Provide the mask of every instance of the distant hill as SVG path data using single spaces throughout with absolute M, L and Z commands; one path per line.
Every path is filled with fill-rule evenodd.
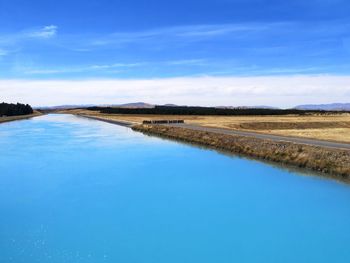
M 165 104 L 163 106 L 173 107 L 177 107 L 180 105 L 172 104 Z
M 134 103 L 116 104 L 91 104 L 63 105 L 40 107 L 36 107 L 36 109 L 47 110 L 55 110 L 72 109 L 79 108 L 102 107 L 121 108 L 130 109 L 151 109 L 157 106 L 176 107 L 187 107 L 187 105 L 181 105 L 181 106 L 174 104 L 170 104 L 158 105 L 142 102 L 132 102 Z M 293 108 L 299 110 L 312 110 L 335 111 L 350 111 L 350 103 L 333 103 L 331 104 L 311 104 L 299 105 Z M 217 106 L 212 108 L 223 109 L 264 109 L 277 110 L 281 108 L 269 106 L 263 105 L 257 105 L 255 106 Z
M 299 105 L 295 107 L 295 109 L 306 110 L 317 110 L 336 111 L 350 111 L 350 103 L 334 103 L 330 104 L 313 104 Z
M 80 108 L 97 107 L 107 107 L 126 108 L 153 108 L 156 106 L 155 105 L 142 102 L 136 102 L 136 103 L 116 104 L 87 104 L 65 105 L 47 106 L 35 107 L 36 109 L 45 110 L 55 110 L 74 109 Z
M 217 106 L 214 108 L 225 109 L 280 109 L 277 107 L 268 106 L 262 105 L 259 105 L 255 106 Z
M 117 105 L 113 105 L 112 107 L 125 108 L 154 108 L 155 106 L 155 105 L 142 102 L 138 102 L 134 103 L 130 103 Z

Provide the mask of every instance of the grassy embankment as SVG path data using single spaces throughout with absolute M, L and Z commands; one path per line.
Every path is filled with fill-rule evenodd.
M 35 112 L 32 114 L 24 115 L 20 115 L 4 117 L 0 117 L 0 123 L 8 122 L 18 120 L 26 119 L 42 115 L 43 114 L 37 111 L 33 111 Z
M 241 136 L 231 135 L 224 135 L 210 132 L 198 131 L 177 127 L 172 127 L 157 125 L 134 125 L 133 129 L 144 133 L 183 141 L 193 143 L 231 152 L 268 160 L 309 169 L 322 172 L 330 176 L 338 178 L 346 181 L 350 181 L 350 151 L 338 149 L 331 149 L 313 146 L 297 144 L 287 142 L 273 141 Z

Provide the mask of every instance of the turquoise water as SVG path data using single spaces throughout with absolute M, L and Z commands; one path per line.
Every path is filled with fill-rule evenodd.
M 335 181 L 300 174 L 259 162 L 233 156 L 226 156 L 213 151 L 147 136 L 116 125 L 65 115 L 49 115 L 27 120 L 0 124 L 0 262 L 47 263 L 79 262 L 164 263 L 288 262 L 333 262 L 350 262 L 350 186 Z

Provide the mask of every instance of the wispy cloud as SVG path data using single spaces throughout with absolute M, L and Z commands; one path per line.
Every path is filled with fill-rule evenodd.
M 24 37 L 41 38 L 49 38 L 54 37 L 57 33 L 57 31 L 58 27 L 54 25 L 48 25 L 50 26 L 45 26 L 37 30 L 33 30 L 23 35 Z
M 138 62 L 134 63 L 115 63 L 111 64 L 95 65 L 88 66 L 86 69 L 89 70 L 102 70 L 107 69 L 124 68 L 130 68 L 142 66 L 146 64 L 148 62 Z
M 121 63 L 101 64 L 85 65 L 73 67 L 55 68 L 44 68 L 24 67 L 20 67 L 16 69 L 28 75 L 55 75 L 65 73 L 76 73 L 93 71 L 94 72 L 102 71 L 105 72 L 113 72 L 115 73 L 133 69 L 147 66 L 152 67 L 160 67 L 183 66 L 204 66 L 209 64 L 208 60 L 202 59 L 189 59 L 185 60 L 181 60 L 161 61 L 148 61 L 129 63 Z
M 173 76 L 210 76 L 238 76 L 242 77 L 253 76 L 293 76 L 302 74 L 305 75 L 320 75 L 320 72 L 333 72 L 341 67 L 332 68 L 332 66 L 278 67 L 272 67 L 268 68 L 255 65 L 239 65 L 234 61 L 226 60 L 192 59 L 182 60 L 156 61 L 147 61 L 128 63 L 120 63 L 83 65 L 71 67 L 41 67 L 17 66 L 16 72 L 33 77 L 39 77 L 42 75 L 46 77 L 54 76 L 61 78 L 66 74 L 83 73 L 77 75 L 86 77 L 95 76 L 104 76 L 114 73 L 127 73 L 128 79 L 132 74 L 137 76 L 137 72 L 143 72 L 146 67 L 149 71 L 159 70 L 164 70 L 164 72 L 173 72 L 177 73 L 181 70 L 181 74 L 179 75 L 174 74 Z M 156 75 L 147 76 L 151 78 L 157 77 Z
M 87 33 L 67 34 L 61 27 L 58 35 L 58 27 L 54 25 L 49 25 L 36 28 L 31 28 L 8 35 L 0 35 L 0 57 L 7 55 L 6 60 L 7 66 L 3 75 L 18 77 L 27 77 L 31 75 L 56 78 L 64 78 L 70 73 L 83 73 L 73 75 L 77 78 L 90 77 L 109 77 L 114 73 L 127 72 L 129 77 L 139 78 L 144 77 L 211 75 L 211 72 L 220 72 L 214 75 L 254 76 L 259 75 L 277 75 L 334 73 L 343 74 L 348 74 L 347 63 L 344 58 L 350 52 L 348 23 L 340 24 L 332 21 L 326 24 L 287 22 L 271 23 L 267 22 L 255 23 L 192 25 L 162 27 L 137 31 L 126 31 L 106 33 Z M 127 63 L 113 62 L 119 58 Z M 51 64 L 54 60 L 57 66 Z
M 183 37 L 214 37 L 231 34 L 236 33 L 244 32 L 259 31 L 268 29 L 269 24 L 265 24 L 261 25 L 257 24 L 222 24 L 220 25 L 200 25 L 187 27 L 183 27 L 175 28 L 176 35 Z
M 80 72 L 81 70 L 71 68 L 51 69 L 39 69 L 33 68 L 34 69 L 27 68 L 22 69 L 22 70 L 24 74 L 33 75 L 52 75 L 65 73 L 69 72 L 73 73 L 76 72 Z
M 125 32 L 116 32 L 103 36 L 96 36 L 95 39 L 91 39 L 88 43 L 94 46 L 104 46 L 114 44 L 140 43 L 154 40 L 156 39 L 159 43 L 177 40 L 185 41 L 199 41 L 205 39 L 216 38 L 221 36 L 230 35 L 234 36 L 236 34 L 247 32 L 266 30 L 271 25 L 267 24 L 218 24 L 216 25 L 194 25 L 158 28 L 143 31 Z
M 13 34 L 0 35 L 0 43 L 4 45 L 12 45 L 19 44 L 28 40 L 33 39 L 41 40 L 48 39 L 55 37 L 57 34 L 58 27 L 54 25 L 47 25 L 49 26 L 45 26 L 38 28 L 33 28 L 27 29 L 17 32 L 11 33 Z
M 133 63 L 123 63 L 103 64 L 85 65 L 73 67 L 53 68 L 38 68 L 20 67 L 18 70 L 22 71 L 24 74 L 31 75 L 52 75 L 66 73 L 76 73 L 94 71 L 104 71 L 113 70 L 113 72 L 122 72 L 122 70 L 130 68 L 138 67 L 142 66 L 146 64 L 146 62 L 137 62 Z M 115 70 L 118 69 L 118 71 Z
M 143 52 L 154 53 L 168 52 L 166 54 L 191 50 L 193 54 L 198 54 L 202 57 L 204 52 L 208 58 L 218 56 L 225 58 L 238 58 L 242 57 L 245 61 L 253 57 L 257 60 L 275 58 L 282 60 L 287 56 L 330 57 L 334 58 L 340 50 L 348 50 L 349 24 L 341 24 L 331 21 L 326 24 L 287 22 L 274 22 L 252 23 L 193 25 L 163 27 L 139 31 L 123 31 L 100 35 L 78 35 L 68 37 L 64 35 L 60 38 L 59 43 L 62 47 L 79 52 L 96 52 L 125 51 L 129 52 L 134 48 Z M 177 60 L 190 60 L 184 57 Z M 229 53 L 223 55 L 224 50 Z

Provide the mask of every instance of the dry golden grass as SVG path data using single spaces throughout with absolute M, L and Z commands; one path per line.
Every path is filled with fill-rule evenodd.
M 103 114 L 96 112 L 85 110 L 69 110 L 62 113 L 80 114 L 99 117 L 111 120 L 127 121 L 136 124 L 140 124 L 143 120 L 160 119 L 184 119 L 186 123 L 194 124 L 202 126 L 244 130 L 264 133 L 310 138 L 325 140 L 345 142 L 350 142 L 350 114 L 324 115 L 315 115 L 299 116 L 295 115 L 281 116 L 189 116 L 167 115 L 141 115 Z

